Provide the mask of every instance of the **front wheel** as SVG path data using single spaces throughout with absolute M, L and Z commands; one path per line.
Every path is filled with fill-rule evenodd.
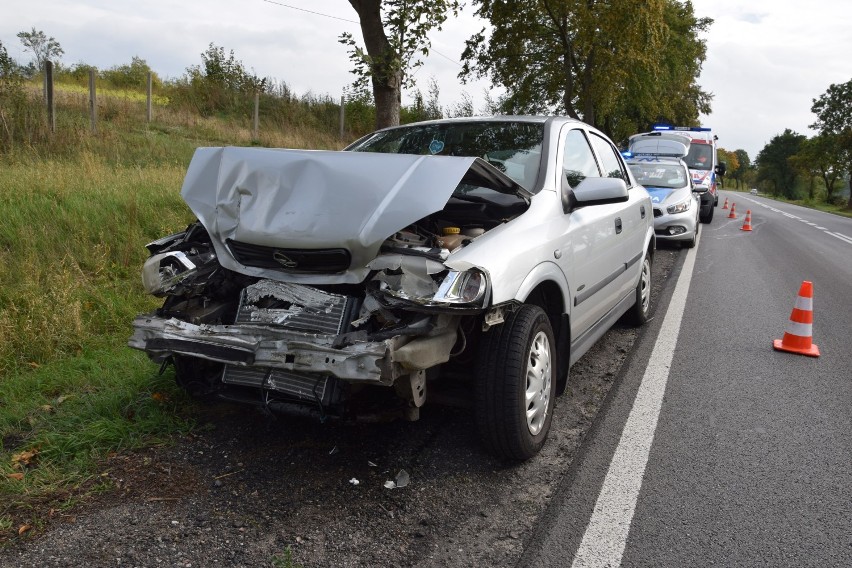
M 478 354 L 475 409 L 478 428 L 483 441 L 490 451 L 500 457 L 517 460 L 526 460 L 537 454 L 543 445 L 550 429 L 555 401 L 556 373 L 557 366 L 554 335 L 548 317 L 539 306 L 524 305 L 507 317 L 503 323 L 483 335 Z

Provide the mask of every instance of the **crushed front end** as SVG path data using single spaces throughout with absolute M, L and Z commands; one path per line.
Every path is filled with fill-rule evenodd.
M 275 176 L 281 174 L 282 154 L 263 153 L 251 169 L 244 162 L 256 162 L 258 149 L 227 149 L 240 155 L 226 168 L 227 156 L 203 152 L 193 160 L 182 195 L 200 218 L 185 231 L 148 244 L 150 255 L 142 271 L 145 291 L 166 300 L 159 310 L 136 317 L 129 346 L 144 351 L 164 368 L 173 363 L 178 383 L 194 396 L 215 396 L 276 409 L 294 404 L 318 410 L 322 415 L 346 413 L 368 393 L 380 390 L 394 401 L 386 406 L 414 420 L 426 398 L 427 372 L 462 354 L 475 339 L 468 337 L 486 309 L 490 290 L 486 272 L 476 269 L 453 271 L 444 262 L 452 252 L 441 239 L 448 226 L 458 227 L 453 247 L 467 246 L 490 229 L 526 209 L 522 198 L 484 214 L 483 204 L 459 201 L 449 206 L 450 195 L 473 161 L 454 162 L 457 171 L 441 183 L 443 193 L 431 204 L 405 209 L 392 201 L 405 201 L 405 188 L 392 180 L 372 198 L 374 207 L 346 211 L 354 234 L 336 244 L 317 234 L 300 235 L 297 218 L 281 224 L 290 205 L 298 202 L 303 217 L 327 214 L 323 202 L 310 194 L 341 182 L 338 153 L 284 154 L 282 160 L 292 159 L 286 191 L 269 180 L 270 170 L 258 174 L 269 158 L 276 158 Z M 410 166 L 407 184 L 423 176 L 423 166 Z M 299 188 L 299 175 L 308 175 L 310 192 Z M 374 238 L 384 226 L 395 228 L 389 237 Z M 245 179 L 234 179 L 234 172 L 248 172 Z M 206 173 L 215 169 L 218 175 L 212 182 Z M 439 164 L 434 164 L 426 173 L 436 174 Z M 341 221 L 326 233 L 340 230 Z M 272 219 L 270 207 L 280 213 Z M 434 175 L 425 178 L 434 185 Z

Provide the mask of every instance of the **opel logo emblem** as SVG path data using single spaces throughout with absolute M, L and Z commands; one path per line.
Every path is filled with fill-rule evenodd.
M 272 256 L 274 260 L 286 269 L 294 269 L 298 267 L 298 262 L 289 257 L 280 251 L 276 250 Z

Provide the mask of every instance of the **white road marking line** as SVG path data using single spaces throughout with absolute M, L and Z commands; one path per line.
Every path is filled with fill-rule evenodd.
M 826 234 L 827 234 L 835 237 L 849 244 L 852 244 L 852 238 L 846 236 L 838 233 L 833 233 L 825 230 Z
M 841 233 L 834 233 L 837 235 L 846 239 L 852 240 L 852 237 L 849 236 Z
M 589 522 L 572 564 L 572 568 L 617 567 L 621 563 L 657 424 L 684 311 L 698 247 L 689 250 L 641 383 L 618 445 L 616 449 Z
M 825 231 L 828 230 L 824 227 L 820 226 L 815 226 L 816 229 Z

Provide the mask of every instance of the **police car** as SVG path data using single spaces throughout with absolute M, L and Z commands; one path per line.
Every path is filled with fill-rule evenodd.
M 653 132 L 642 133 L 631 136 L 629 140 L 629 149 L 633 154 L 648 153 L 648 147 L 657 144 L 665 144 L 669 141 L 684 144 L 685 150 L 681 157 L 689 169 L 694 191 L 698 193 L 701 203 L 700 220 L 705 223 L 710 223 L 713 217 L 714 209 L 718 204 L 718 180 L 726 173 L 726 163 L 718 161 L 716 143 L 717 138 L 708 127 L 687 127 L 658 124 L 653 126 Z
M 628 158 L 627 163 L 638 182 L 645 187 L 652 200 L 655 233 L 658 239 L 678 242 L 686 248 L 692 248 L 696 244 L 699 228 L 699 195 L 694 189 L 689 171 L 685 163 L 677 157 L 648 154 L 643 156 L 633 156 Z

